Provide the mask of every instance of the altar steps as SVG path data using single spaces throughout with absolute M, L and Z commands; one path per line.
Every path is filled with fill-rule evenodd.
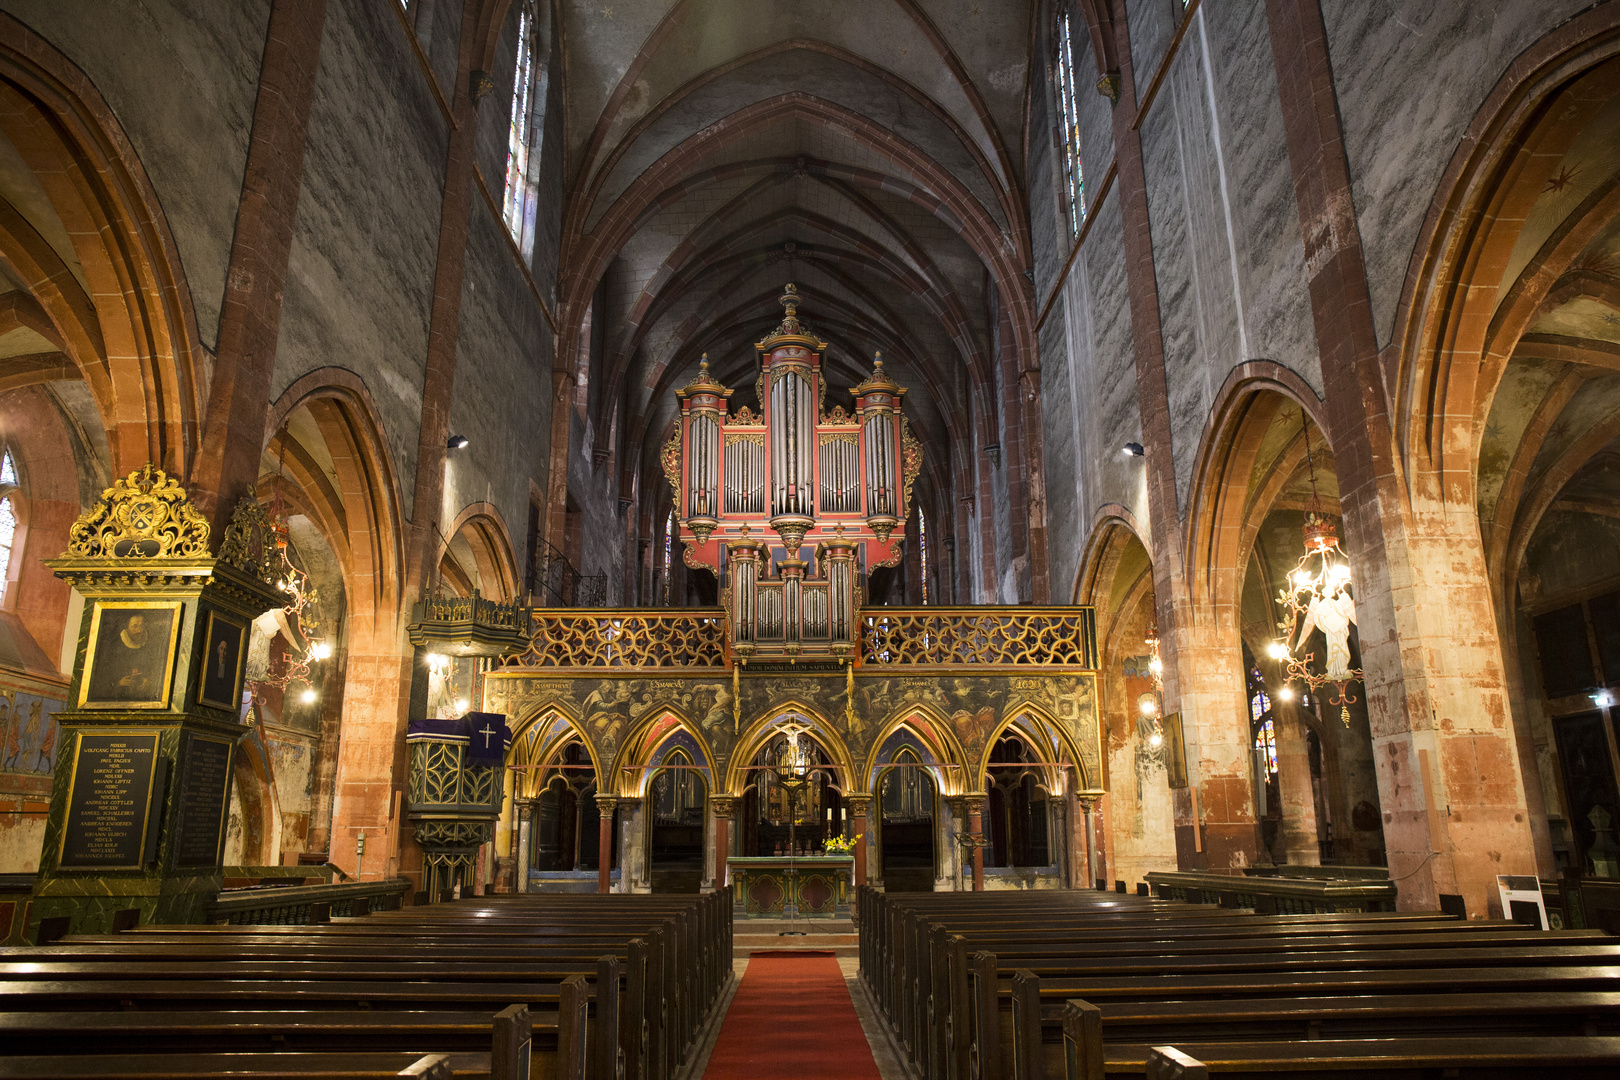
M 734 925 L 734 957 L 746 957 L 755 951 L 826 950 L 841 958 L 858 956 L 858 936 L 850 919 L 759 919 L 737 918 Z M 783 937 L 785 931 L 795 932 Z

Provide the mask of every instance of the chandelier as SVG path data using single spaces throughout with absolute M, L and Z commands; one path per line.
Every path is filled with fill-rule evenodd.
M 275 551 L 270 560 L 277 587 L 289 598 L 278 614 L 277 622 L 289 649 L 279 670 L 269 670 L 260 682 L 283 689 L 295 682 L 304 683 L 303 702 L 312 703 L 318 698 L 312 680 L 312 665 L 332 656 L 331 644 L 324 640 L 319 617 L 319 595 L 308 574 L 291 560 L 288 515 L 281 493 L 281 461 L 278 457 L 278 470 L 274 502 L 271 512 L 271 525 L 275 541 Z M 301 636 L 305 646 L 299 650 L 297 640 Z
M 1293 682 L 1297 680 L 1313 692 L 1329 682 L 1337 688 L 1332 703 L 1341 705 L 1340 720 L 1349 726 L 1348 704 L 1358 699 L 1349 692 L 1349 684 L 1363 680 L 1362 670 L 1350 667 L 1349 635 L 1356 618 L 1348 556 L 1341 548 L 1333 522 L 1322 512 L 1316 486 L 1308 428 L 1303 408 L 1301 414 L 1311 491 L 1311 503 L 1303 518 L 1304 553 L 1278 593 L 1278 602 L 1283 616 L 1277 624 L 1282 637 L 1269 646 L 1269 655 L 1283 666 L 1283 684 L 1276 693 L 1280 700 L 1291 701 L 1294 696 Z M 1315 666 L 1315 652 L 1305 651 L 1307 643 L 1316 629 L 1322 631 L 1326 645 L 1325 662 Z

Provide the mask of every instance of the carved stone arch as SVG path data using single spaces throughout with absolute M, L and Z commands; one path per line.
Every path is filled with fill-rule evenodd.
M 673 705 L 658 704 L 648 709 L 646 716 L 624 740 L 613 762 L 611 775 L 603 785 L 606 791 L 627 796 L 640 796 L 645 794 L 647 782 L 667 744 L 680 733 L 685 735 L 701 760 L 694 762 L 703 769 L 711 793 L 716 792 L 718 771 L 714 753 L 698 724 Z
M 1032 735 L 1046 752 L 1055 751 L 1067 757 L 1065 764 L 1072 764 L 1082 790 L 1101 790 L 1101 778 L 1095 767 L 1090 766 L 1072 735 L 1046 707 L 1026 699 L 1008 701 L 1001 720 L 988 736 L 975 764 L 971 783 L 965 790 L 982 793 L 987 777 L 991 753 L 997 741 L 1010 729 L 1028 738 Z M 1047 778 L 1046 788 L 1054 795 L 1063 793 L 1065 789 L 1062 773 L 1063 765 L 1042 766 Z M 1019 722 L 1034 718 L 1040 725 L 1032 728 Z M 1062 762 L 1063 757 L 1046 759 Z
M 727 770 L 725 791 L 719 794 L 740 794 L 749 782 L 746 770 L 749 763 L 775 735 L 777 730 L 790 715 L 811 722 L 811 736 L 831 758 L 837 778 L 836 788 L 849 793 L 860 783 L 853 755 L 833 724 L 816 709 L 796 701 L 787 701 L 774 706 L 766 713 L 752 722 L 743 730 L 732 752 Z
M 1620 212 L 1620 188 L 1598 189 L 1595 202 L 1544 243 L 1512 283 L 1502 275 L 1529 215 L 1566 151 L 1595 112 L 1620 89 L 1620 9 L 1603 3 L 1572 18 L 1519 54 L 1481 105 L 1440 180 L 1416 242 L 1395 313 L 1386 381 L 1390 387 L 1393 434 L 1406 483 L 1406 496 L 1472 510 L 1484 430 L 1490 406 L 1517 341 L 1535 311 L 1591 236 Z
M 435 553 L 435 565 L 443 564 L 456 540 L 464 538 L 475 562 L 482 593 L 488 599 L 510 601 L 519 595 L 522 583 L 513 548 L 510 531 L 499 510 L 494 504 L 479 501 L 464 508 L 438 540 Z
M 1272 427 L 1292 409 L 1301 410 L 1316 430 L 1312 451 L 1331 454 L 1332 438 L 1321 401 L 1299 375 L 1271 361 L 1251 361 L 1235 367 L 1219 392 L 1202 433 L 1189 484 L 1185 558 L 1186 576 L 1194 618 L 1213 626 L 1235 626 L 1247 556 L 1255 533 L 1279 490 L 1305 452 L 1303 437 L 1290 436 L 1281 450 L 1264 448 Z M 1265 469 L 1257 489 L 1253 470 Z
M 352 623 L 365 631 L 385 636 L 378 646 L 393 649 L 394 624 L 410 585 L 405 576 L 405 528 L 398 475 L 377 408 L 361 378 L 343 369 L 325 368 L 310 372 L 287 387 L 272 406 L 266 429 L 266 447 L 273 448 L 296 410 L 307 410 L 330 458 L 338 484 L 323 480 L 314 464 L 290 453 L 281 458 L 287 471 L 297 472 L 323 534 L 344 565 Z M 266 478 L 260 477 L 261 497 L 266 494 Z
M 43 39 L 10 15 L 0 15 L 0 127 L 38 180 L 70 240 L 84 283 L 20 213 L 8 204 L 0 211 L 0 249 L 52 325 L 51 338 L 90 388 L 108 440 L 113 474 L 125 473 L 151 461 L 174 475 L 188 476 L 196 454 L 202 402 L 199 386 L 204 360 L 188 286 L 177 247 L 152 184 L 113 111 L 80 69 Z
M 966 753 L 949 722 L 938 710 L 926 704 L 904 706 L 892 714 L 874 737 L 859 780 L 860 789 L 873 795 L 878 795 L 877 782 L 887 763 L 882 760 L 885 748 L 896 732 L 906 731 L 934 760 L 931 772 L 941 795 L 962 794 L 963 779 L 969 766 Z M 918 720 L 927 726 L 919 728 Z
M 555 703 L 546 703 L 529 710 L 513 729 L 513 739 L 508 754 L 508 763 L 532 766 L 546 766 L 566 744 L 576 739 L 584 745 L 598 783 L 603 781 L 599 752 L 584 725 L 575 717 Z M 514 779 L 514 789 L 518 798 L 532 797 L 542 791 L 551 777 L 545 767 L 525 771 Z

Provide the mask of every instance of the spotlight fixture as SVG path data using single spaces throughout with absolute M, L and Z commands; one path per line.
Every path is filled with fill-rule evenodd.
M 447 442 L 447 449 L 452 450 L 457 450 L 465 448 L 469 445 L 469 439 L 463 435 L 452 435 Z
M 1142 444 L 1135 442 L 1126 442 L 1122 448 L 1122 452 L 1125 456 L 1134 457 L 1141 457 L 1145 456 L 1145 450 Z
M 315 702 L 318 696 L 316 691 L 312 688 L 305 689 L 301 696 L 301 700 L 306 704 L 311 704 Z
M 1598 708 L 1610 708 L 1614 703 L 1613 697 L 1609 691 L 1604 688 L 1590 695 L 1591 699 Z

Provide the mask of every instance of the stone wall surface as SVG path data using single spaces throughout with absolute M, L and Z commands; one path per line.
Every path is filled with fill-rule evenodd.
M 5 0 L 0 6 L 78 64 L 111 107 L 151 181 L 179 251 L 203 343 L 211 349 L 216 339 L 270 9 L 270 0 L 246 0 L 198 5 L 179 0 L 111 0 L 105 3 L 65 3 L 60 0 Z
M 1449 2 L 1413 5 L 1387 0 L 1323 0 L 1322 6 L 1366 262 L 1375 329 L 1381 346 L 1390 343 L 1400 293 L 1436 186 L 1483 101 L 1519 53 L 1573 15 L 1592 6 L 1587 0 L 1549 0 L 1532 4 L 1501 0 L 1489 3 Z

